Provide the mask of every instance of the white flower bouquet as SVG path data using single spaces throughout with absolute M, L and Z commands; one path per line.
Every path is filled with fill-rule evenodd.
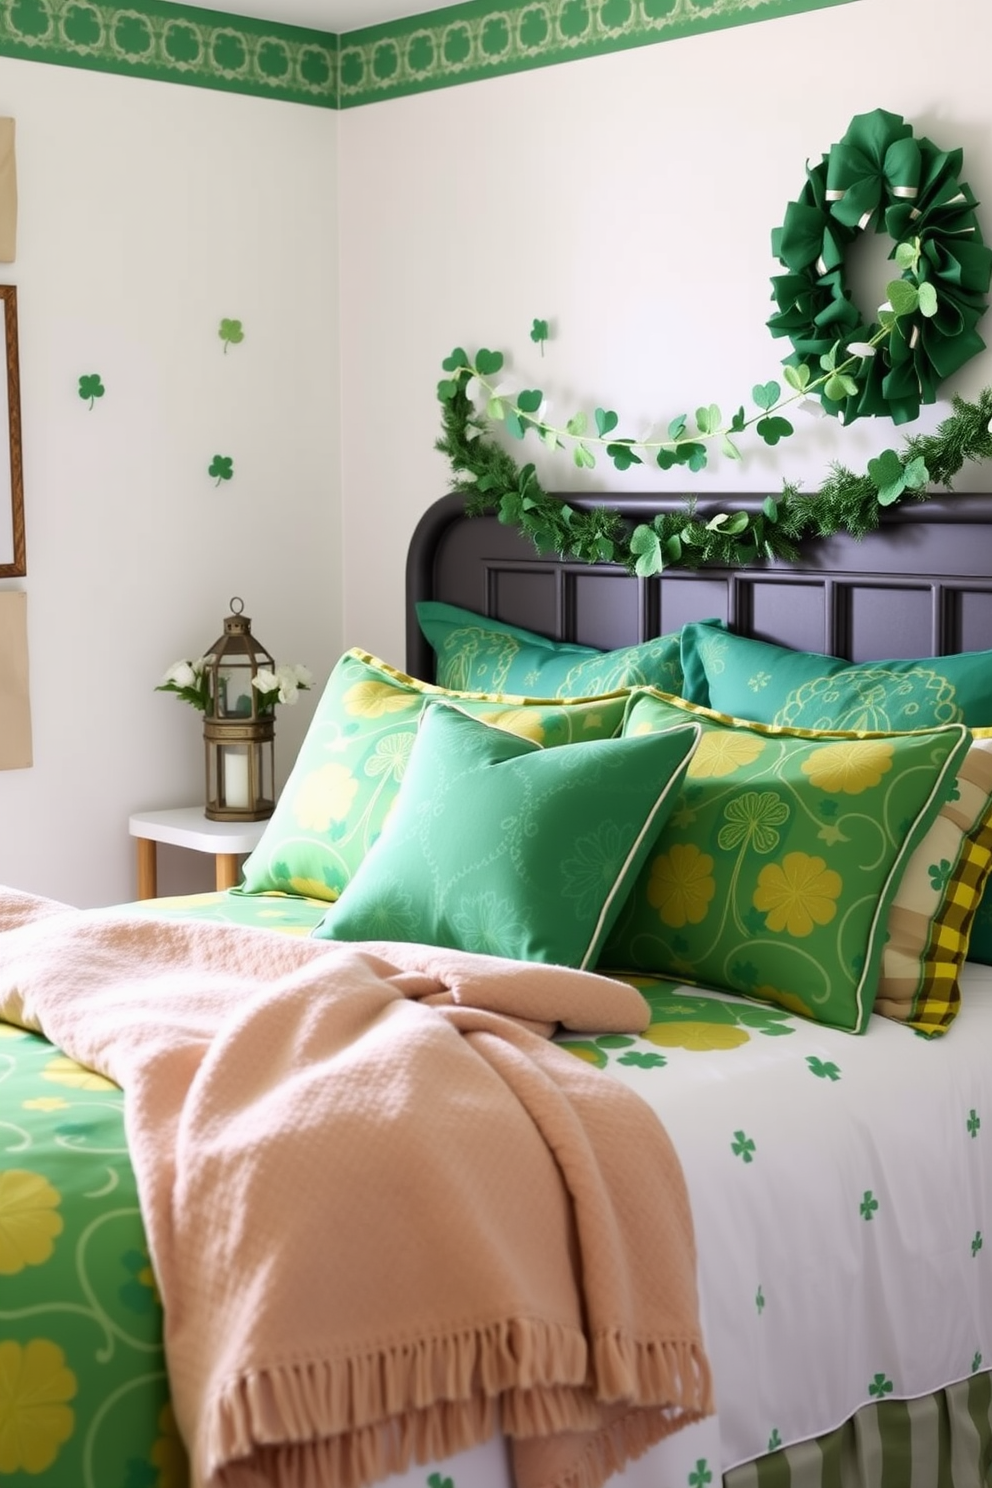
M 312 674 L 306 666 L 283 664 L 271 669 L 261 667 L 251 681 L 258 694 L 257 711 L 259 716 L 267 716 L 274 712 L 277 703 L 291 705 L 295 703 L 301 690 L 308 690 L 312 684 Z M 191 660 L 181 660 L 170 666 L 156 690 L 172 692 L 202 713 L 206 713 L 211 705 L 210 674 L 213 658 L 209 656 Z

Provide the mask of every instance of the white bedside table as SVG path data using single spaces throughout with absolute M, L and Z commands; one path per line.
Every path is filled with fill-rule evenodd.
M 211 821 L 204 815 L 203 808 L 193 806 L 132 814 L 129 819 L 129 833 L 137 839 L 138 900 L 150 899 L 157 896 L 157 846 L 160 842 L 214 855 L 217 890 L 235 887 L 239 878 L 241 857 L 251 852 L 258 843 L 267 824 L 267 820 L 252 822 Z

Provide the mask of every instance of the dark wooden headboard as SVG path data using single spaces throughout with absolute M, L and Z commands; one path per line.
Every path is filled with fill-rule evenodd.
M 660 577 L 640 580 L 618 565 L 565 562 L 538 554 L 529 541 L 491 516 L 466 518 L 463 497 L 453 493 L 441 498 L 421 517 L 411 541 L 407 566 L 407 669 L 414 676 L 433 679 L 433 654 L 417 627 L 414 605 L 422 599 L 442 600 L 563 640 L 610 650 L 674 630 L 693 619 L 720 618 L 737 632 L 797 648 L 859 660 L 936 655 L 992 648 L 992 494 L 961 494 L 908 503 L 884 512 L 880 529 L 859 541 L 845 535 L 807 544 L 797 564 L 766 563 L 750 568 L 671 569 Z M 642 494 L 625 497 L 562 494 L 577 509 L 607 504 L 635 524 L 659 512 L 684 510 L 683 499 Z M 726 508 L 758 510 L 762 497 L 711 496 L 697 501 L 697 513 L 704 518 Z

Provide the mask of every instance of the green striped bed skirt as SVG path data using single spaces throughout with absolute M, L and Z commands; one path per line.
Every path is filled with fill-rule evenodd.
M 740 1465 L 724 1475 L 724 1488 L 989 1488 L 992 1483 L 992 1373 L 976 1374 L 934 1395 L 911 1401 L 884 1401 L 866 1406 L 840 1428 L 818 1439 L 773 1452 L 756 1461 Z

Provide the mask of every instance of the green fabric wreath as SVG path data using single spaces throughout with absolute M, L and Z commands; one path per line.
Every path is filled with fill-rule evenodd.
M 888 321 L 868 324 L 847 291 L 844 256 L 860 231 L 886 232 L 896 242 L 891 256 L 902 269 L 908 295 L 918 295 L 918 309 L 894 319 L 875 356 L 866 356 L 857 379 L 830 380 L 820 394 L 823 409 L 848 423 L 860 416 L 889 415 L 897 425 L 918 417 L 921 404 L 934 403 L 940 385 L 986 346 L 975 327 L 987 308 L 992 267 L 992 248 L 985 244 L 975 212 L 977 202 L 969 186 L 959 180 L 962 150 L 942 151 L 927 139 L 918 139 L 900 116 L 881 109 L 854 117 L 842 140 L 813 168 L 807 167 L 807 183 L 798 200 L 788 202 L 784 223 L 772 232 L 772 251 L 788 272 L 771 279 L 777 311 L 767 323 L 773 335 L 790 337 L 794 350 L 785 364 L 805 365 L 816 378 L 829 368 L 837 346 L 869 342 Z

